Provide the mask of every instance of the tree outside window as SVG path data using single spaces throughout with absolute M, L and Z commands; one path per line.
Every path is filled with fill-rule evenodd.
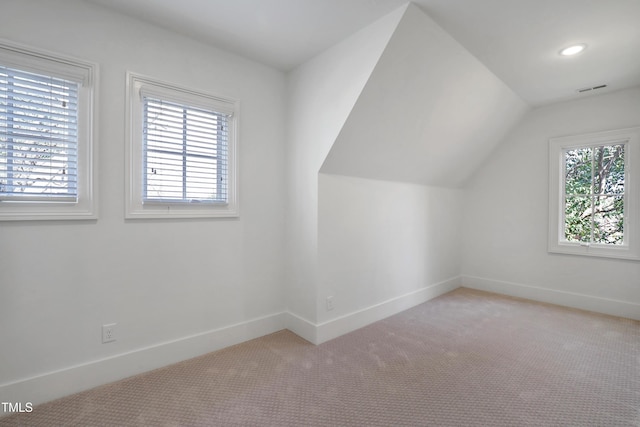
M 549 212 L 548 251 L 556 253 L 636 260 L 640 260 L 640 177 L 632 172 L 640 168 L 640 127 L 558 137 L 549 139 Z
M 625 168 L 625 144 L 613 144 L 591 147 L 576 148 L 565 151 L 564 160 L 565 165 L 564 230 L 564 235 L 567 241 L 572 242 L 608 244 L 622 244 L 624 240 L 624 210 Z

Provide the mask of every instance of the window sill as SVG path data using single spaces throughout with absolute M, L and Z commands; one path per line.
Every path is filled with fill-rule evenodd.
M 549 253 L 555 253 L 573 255 L 614 259 L 631 260 L 640 260 L 640 254 L 638 250 L 633 250 L 627 245 L 614 246 L 594 245 L 583 245 L 576 243 L 562 243 L 550 244 L 548 250 Z
M 171 203 L 166 204 L 155 203 L 151 204 L 139 205 L 135 207 L 129 206 L 124 217 L 128 219 L 174 219 L 197 218 L 228 218 L 239 217 L 239 210 L 237 206 L 232 204 L 214 205 L 210 204 L 202 205 Z
M 28 203 L 0 202 L 0 221 L 25 221 L 38 220 L 42 221 L 53 220 L 94 220 L 98 218 L 97 211 L 94 206 L 84 206 L 80 204 L 58 203 Z

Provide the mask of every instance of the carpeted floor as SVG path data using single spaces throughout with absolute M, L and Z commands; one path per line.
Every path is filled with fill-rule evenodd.
M 575 310 L 461 288 L 397 315 L 315 347 L 288 331 L 283 331 L 187 361 L 35 407 L 32 413 L 0 418 L 1 426 L 452 426 L 640 426 L 640 322 Z

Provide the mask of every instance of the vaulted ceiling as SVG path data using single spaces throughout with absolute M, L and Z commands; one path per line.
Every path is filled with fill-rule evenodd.
M 321 165 L 320 172 L 382 180 L 407 182 L 444 187 L 462 187 L 529 108 L 568 99 L 632 87 L 640 84 L 640 0 L 416 0 L 411 3 L 401 0 L 184 0 L 84 0 L 126 13 L 285 71 L 290 71 L 346 40 L 383 16 L 388 17 L 400 11 L 402 17 L 392 29 L 377 61 L 367 73 L 366 83 L 349 111 L 337 119 L 338 135 L 325 143 L 331 147 Z M 586 51 L 571 57 L 560 56 L 560 49 L 576 43 L 586 44 Z M 583 92 L 577 90 L 596 86 L 604 88 Z
M 406 9 L 322 165 L 320 172 L 390 181 L 400 181 L 444 187 L 461 187 L 527 110 L 527 105 L 510 89 L 418 7 L 410 4 Z
M 413 0 L 416 4 L 525 101 L 534 106 L 580 96 L 590 96 L 590 92 L 579 94 L 578 89 L 607 84 L 599 93 L 640 85 L 640 0 Z M 86 0 L 120 11 L 286 71 L 295 67 L 405 3 L 403 0 Z M 559 49 L 574 43 L 586 43 L 588 49 L 574 58 L 560 57 Z

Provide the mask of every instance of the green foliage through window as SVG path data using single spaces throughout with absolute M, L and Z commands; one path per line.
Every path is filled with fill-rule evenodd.
M 622 244 L 624 235 L 625 144 L 620 144 L 576 148 L 564 151 L 564 212 L 565 216 L 564 227 L 564 234 L 567 241 L 585 243 L 612 244 Z

